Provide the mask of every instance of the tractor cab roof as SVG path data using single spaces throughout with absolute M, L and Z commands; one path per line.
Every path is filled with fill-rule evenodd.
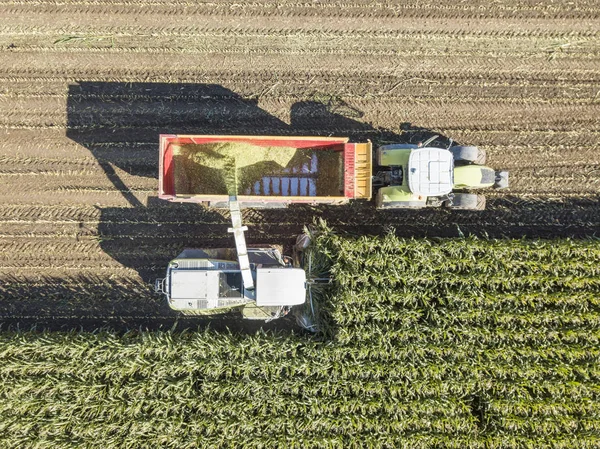
M 430 196 L 438 196 L 447 194 L 451 192 L 453 187 L 453 176 L 454 162 L 452 154 L 449 150 L 444 149 L 427 147 L 415 149 L 411 152 L 408 163 L 408 184 L 411 192 L 419 195 Z

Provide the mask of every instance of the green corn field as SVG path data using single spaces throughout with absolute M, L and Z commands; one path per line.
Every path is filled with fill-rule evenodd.
M 354 238 L 336 235 L 322 225 L 310 251 L 312 275 L 331 276 L 332 284 L 314 286 L 313 307 L 323 332 L 319 334 L 261 332 L 250 335 L 209 331 L 116 333 L 101 329 L 96 333 L 0 332 L 0 448 L 55 448 L 88 447 L 117 448 L 311 448 L 595 448 L 600 447 L 600 240 L 554 240 L 400 239 L 394 236 Z

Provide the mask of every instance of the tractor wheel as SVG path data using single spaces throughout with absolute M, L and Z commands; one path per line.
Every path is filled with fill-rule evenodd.
M 449 149 L 453 155 L 455 162 L 464 162 L 471 163 L 479 165 L 484 165 L 486 162 L 486 154 L 484 150 L 482 150 L 475 146 L 454 146 Z
M 447 204 L 447 208 L 454 210 L 484 210 L 486 205 L 486 201 L 485 196 L 476 194 L 464 193 L 455 193 L 451 204 Z

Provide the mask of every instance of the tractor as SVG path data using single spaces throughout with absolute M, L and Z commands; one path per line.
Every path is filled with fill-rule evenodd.
M 376 199 L 377 207 L 383 209 L 418 209 L 443 206 L 456 210 L 485 210 L 485 196 L 472 191 L 487 188 L 503 189 L 508 187 L 508 171 L 497 171 L 484 165 L 486 161 L 486 153 L 475 146 L 450 145 L 447 149 L 428 146 L 439 136 L 435 136 L 421 144 L 393 144 L 379 147 L 376 152 L 376 165 L 380 167 L 373 178 L 373 187 L 378 189 Z

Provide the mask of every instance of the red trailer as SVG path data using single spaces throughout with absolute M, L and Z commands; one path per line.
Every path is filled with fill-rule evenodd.
M 240 205 L 247 207 L 284 207 L 293 203 L 326 204 L 343 204 L 352 199 L 370 199 L 372 195 L 372 143 L 349 143 L 349 138 L 331 137 L 231 136 L 162 134 L 160 141 L 159 198 L 177 202 L 198 202 L 215 207 L 228 207 L 229 194 L 222 179 L 223 173 L 235 171 L 240 179 L 236 178 L 237 196 Z M 242 169 L 223 165 L 231 151 L 236 152 L 234 157 L 243 165 Z

